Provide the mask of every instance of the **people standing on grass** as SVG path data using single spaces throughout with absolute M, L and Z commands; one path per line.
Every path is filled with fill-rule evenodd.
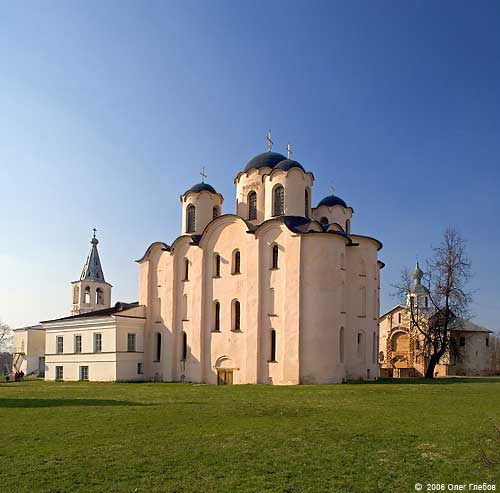
M 23 382 L 24 377 L 24 373 L 22 369 L 19 373 L 19 381 L 22 382 Z
M 20 372 L 16 371 L 14 376 L 15 378 L 15 382 L 18 382 L 19 380 L 19 373 Z

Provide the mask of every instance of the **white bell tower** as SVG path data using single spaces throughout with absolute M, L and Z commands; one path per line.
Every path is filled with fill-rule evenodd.
M 91 248 L 85 263 L 79 280 L 71 283 L 73 286 L 73 302 L 71 314 L 76 315 L 111 307 L 111 291 L 112 285 L 106 282 L 104 276 L 97 248 L 98 240 L 96 237 L 96 228 L 93 229 L 94 234 L 91 240 Z

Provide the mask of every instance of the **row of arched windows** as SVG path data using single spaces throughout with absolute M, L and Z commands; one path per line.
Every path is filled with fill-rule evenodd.
M 89 304 L 93 303 L 100 305 L 104 304 L 104 292 L 101 288 L 97 288 L 95 292 L 94 301 L 92 301 L 91 289 L 90 286 L 86 286 L 84 290 L 84 298 L 83 303 Z M 73 303 L 76 304 L 80 303 L 80 290 L 79 286 L 75 286 L 73 293 Z
M 241 252 L 237 249 L 235 249 L 232 254 L 232 259 L 231 274 L 241 274 Z M 221 257 L 219 253 L 215 253 L 213 263 L 213 277 L 221 277 Z M 279 246 L 275 243 L 272 248 L 272 269 L 279 269 Z M 190 266 L 190 262 L 188 258 L 184 258 L 184 266 L 183 281 L 189 281 Z
M 241 331 L 241 305 L 238 299 L 234 299 L 231 303 L 231 331 Z M 220 301 L 216 300 L 213 305 L 213 332 L 221 332 L 221 306 Z
M 157 332 L 155 335 L 155 352 L 154 350 L 155 358 L 154 362 L 160 362 L 162 353 L 162 338 L 161 333 Z M 182 342 L 180 359 L 183 361 L 187 360 L 188 351 L 187 334 L 184 330 L 182 333 Z
M 196 230 L 196 207 L 191 203 L 186 210 L 186 233 L 194 233 Z M 220 214 L 220 210 L 218 206 L 214 206 L 212 210 L 212 219 L 217 218 Z
M 274 189 L 272 194 L 273 198 L 272 211 L 273 216 L 285 215 L 285 191 L 283 185 L 277 185 Z M 248 211 L 248 219 L 253 220 L 257 219 L 257 193 L 254 191 L 250 191 L 247 197 Z M 304 193 L 304 216 L 309 218 L 310 202 L 310 194 L 307 188 Z

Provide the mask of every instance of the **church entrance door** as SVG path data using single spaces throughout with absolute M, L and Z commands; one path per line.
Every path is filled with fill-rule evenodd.
M 220 385 L 229 385 L 233 384 L 233 370 L 219 369 L 217 371 L 217 384 Z

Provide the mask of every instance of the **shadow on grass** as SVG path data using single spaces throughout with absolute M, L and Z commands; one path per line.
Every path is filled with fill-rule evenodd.
M 461 384 L 465 383 L 470 384 L 500 383 L 500 377 L 443 377 L 439 378 L 430 379 L 420 378 L 381 378 L 374 382 L 371 383 L 375 384 L 400 384 L 433 385 Z M 348 382 L 351 383 L 358 383 L 356 382 Z
M 147 406 L 148 404 L 139 403 L 128 401 L 115 400 L 97 399 L 22 399 L 0 399 L 0 408 L 36 408 L 59 407 L 72 407 L 89 406 L 93 407 L 130 406 Z

